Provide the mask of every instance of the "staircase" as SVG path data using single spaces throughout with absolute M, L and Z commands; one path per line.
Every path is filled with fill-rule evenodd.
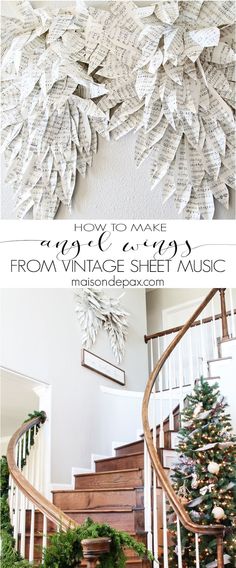
M 234 319 L 235 312 L 226 312 L 224 300 L 224 290 L 220 289 L 222 314 L 202 319 L 202 312 L 214 298 L 219 289 L 213 289 L 185 325 L 146 337 L 145 342 L 151 341 L 151 354 L 156 346 L 152 342 L 157 341 L 158 362 L 155 367 L 151 359 L 151 372 L 143 398 L 143 427 L 144 435 L 137 440 L 121 445 L 115 449 L 115 456 L 95 461 L 95 471 L 74 476 L 74 488 L 70 490 L 57 490 L 52 492 L 52 504 L 35 487 L 34 478 L 27 478 L 29 471 L 21 470 L 19 455 L 26 457 L 26 432 L 38 427 L 39 421 L 35 419 L 19 428 L 10 441 L 7 453 L 10 477 L 9 505 L 16 544 L 22 556 L 31 562 L 40 563 L 42 558 L 42 551 L 48 543 L 48 536 L 60 528 L 64 530 L 82 523 L 89 517 L 96 522 L 109 524 L 116 529 L 125 531 L 154 551 L 154 555 L 165 568 L 171 568 L 168 561 L 170 543 L 167 520 L 169 503 L 175 512 L 179 530 L 178 567 L 182 568 L 180 524 L 195 535 L 196 549 L 196 568 L 200 568 L 198 541 L 199 535 L 204 534 L 210 535 L 217 540 L 217 568 L 223 568 L 223 540 L 224 528 L 219 525 L 211 525 L 207 526 L 194 524 L 175 493 L 170 482 L 170 468 L 175 459 L 177 438 L 180 425 L 180 413 L 185 403 L 186 395 L 191 392 L 203 369 L 208 380 L 221 381 L 220 377 L 225 372 L 229 379 L 225 376 L 223 393 L 229 401 L 236 361 L 232 351 L 232 344 L 235 348 L 234 333 L 229 334 L 227 324 L 230 313 Z M 133 551 L 126 550 L 126 567 L 150 568 L 150 563 L 137 557 Z M 202 326 L 212 321 L 212 341 L 214 358 L 207 356 L 205 338 L 209 339 L 209 335 Z M 195 356 L 191 334 L 193 326 L 201 328 L 200 341 Z M 218 331 L 215 326 L 217 320 L 223 321 L 221 342 L 217 343 Z M 171 338 L 170 343 L 161 349 L 160 339 L 169 334 Z M 192 373 L 185 372 L 185 363 Z M 187 336 L 187 344 L 180 341 Z M 196 364 L 197 360 L 201 361 L 200 368 Z M 199 359 L 199 345 L 202 355 Z M 201 320 L 196 319 L 201 313 Z M 82 566 L 87 566 L 84 559 Z
M 144 440 L 141 439 L 116 448 L 114 457 L 95 461 L 95 472 L 76 475 L 74 477 L 74 490 L 56 490 L 52 492 L 53 498 L 53 504 L 80 525 L 89 517 L 97 523 L 107 523 L 115 529 L 128 532 L 131 536 L 147 545 L 144 511 Z M 158 450 L 159 457 L 168 475 L 171 467 L 165 466 L 167 453 L 169 458 L 171 453 L 174 459 L 176 453 L 174 447 L 175 439 L 179 426 L 179 406 L 174 411 L 174 431 L 169 431 L 169 416 L 164 422 L 164 431 L 165 447 Z M 40 562 L 42 557 L 43 514 L 35 510 L 35 560 Z M 150 568 L 150 563 L 137 557 L 133 551 L 126 550 L 127 568 Z M 26 513 L 25 558 L 29 559 L 29 549 L 31 513 L 29 509 Z M 159 519 L 160 535 L 159 533 L 160 555 L 162 546 L 163 532 L 161 513 Z M 56 529 L 53 523 L 48 523 L 48 534 L 52 534 Z M 161 501 L 162 495 L 161 486 L 157 483 L 157 490 L 158 500 Z M 160 428 L 159 425 L 156 430 L 157 447 L 159 446 Z M 19 538 L 19 551 L 22 542 Z M 81 566 L 86 566 L 85 561 Z

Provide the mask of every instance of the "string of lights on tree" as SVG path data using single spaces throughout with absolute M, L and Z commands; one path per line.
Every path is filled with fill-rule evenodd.
M 219 523 L 225 525 L 226 531 L 224 542 L 224 563 L 229 568 L 234 568 L 236 548 L 235 530 L 236 524 L 236 473 L 235 446 L 236 438 L 232 432 L 231 421 L 226 402 L 221 395 L 217 384 L 210 384 L 202 378 L 195 387 L 193 394 L 187 397 L 185 409 L 181 415 L 181 426 L 179 434 L 180 442 L 177 450 L 178 454 L 178 460 L 174 467 L 172 474 L 173 487 L 194 522 L 204 525 Z M 213 568 L 217 566 L 216 557 L 216 539 L 211 536 L 199 536 L 200 562 L 201 568 Z M 181 526 L 181 539 L 183 568 L 192 568 L 195 563 L 195 535 Z M 169 530 L 173 544 L 170 557 L 171 568 L 178 567 L 177 525 L 175 516 L 170 512 L 169 519 Z

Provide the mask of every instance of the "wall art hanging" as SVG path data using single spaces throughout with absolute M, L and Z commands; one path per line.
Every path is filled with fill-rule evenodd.
M 98 374 L 110 379 L 123 386 L 125 385 L 125 371 L 122 369 L 89 351 L 85 349 L 82 349 L 81 358 L 81 365 L 94 371 Z
M 128 313 L 122 307 L 120 301 L 121 297 L 113 298 L 107 296 L 99 291 L 86 288 L 77 292 L 75 297 L 76 301 L 76 306 L 75 310 L 77 314 L 82 331 L 82 345 L 88 349 L 92 347 L 96 340 L 98 333 L 102 328 L 107 331 L 115 360 L 120 363 L 124 356 L 128 330 Z
M 27 0 L 18 2 L 22 20 L 5 20 L 3 39 L 3 148 L 6 152 L 9 173 L 7 179 L 15 191 L 19 216 L 23 217 L 31 207 L 35 218 L 53 218 L 61 202 L 69 206 L 75 186 L 76 172 L 84 175 L 97 149 L 97 134 L 118 139 L 132 130 L 138 131 L 135 156 L 137 167 L 148 157 L 152 155 L 151 182 L 153 188 L 161 188 L 163 201 L 173 198 L 179 213 L 183 211 L 186 218 L 197 219 L 211 219 L 214 214 L 214 198 L 227 208 L 229 201 L 229 188 L 235 188 L 235 163 L 234 159 L 235 127 L 233 110 L 235 106 L 235 0 L 155 1 L 144 7 L 129 1 L 107 2 L 104 9 L 88 8 L 81 2 L 79 12 L 61 10 L 54 12 L 43 9 L 34 10 Z
M 3 142 L 8 170 L 6 181 L 14 189 L 18 217 L 23 218 L 29 210 L 33 208 L 33 219 L 49 219 L 55 216 L 60 203 L 70 206 L 76 180 L 76 173 L 85 175 L 87 166 L 91 166 L 93 154 L 97 151 L 97 133 L 102 134 L 106 129 L 106 116 L 93 101 L 106 92 L 103 86 L 99 84 L 89 75 L 85 52 L 85 28 L 87 17 L 83 12 L 77 13 L 60 10 L 56 12 L 43 9 L 33 9 L 27 0 L 17 2 L 21 20 L 8 20 L 4 21 L 2 70 Z

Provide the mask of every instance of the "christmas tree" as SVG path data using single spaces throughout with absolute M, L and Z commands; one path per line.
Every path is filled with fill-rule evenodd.
M 195 387 L 191 395 L 187 396 L 185 408 L 181 415 L 181 426 L 179 434 L 180 443 L 177 449 L 179 455 L 172 474 L 173 487 L 194 523 L 205 525 L 220 523 L 226 526 L 226 532 L 224 542 L 224 563 L 230 568 L 235 566 L 236 539 L 234 532 L 236 525 L 236 497 L 235 493 L 236 483 L 235 437 L 232 432 L 230 416 L 227 412 L 227 404 L 221 395 L 217 384 L 211 385 L 202 378 Z M 212 568 L 216 566 L 216 539 L 212 536 L 200 536 L 199 543 L 201 568 Z M 194 566 L 195 554 L 195 535 L 182 527 L 181 533 L 183 568 L 189 568 Z M 177 555 L 178 547 L 174 544 L 171 550 L 171 568 L 178 565 Z M 172 540 L 177 543 L 176 528 L 175 523 L 171 526 Z

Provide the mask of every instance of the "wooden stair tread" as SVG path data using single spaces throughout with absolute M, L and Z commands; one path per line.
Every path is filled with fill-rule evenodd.
M 102 507 L 95 507 L 97 508 L 89 509 L 68 509 L 63 512 L 67 514 L 68 515 L 71 513 L 87 513 L 89 510 L 89 513 L 132 513 L 138 509 L 135 507 L 108 507 L 110 508 Z M 139 507 L 141 508 L 137 510 L 143 510 L 143 507 Z
M 115 450 L 119 450 L 124 449 L 127 447 L 131 447 L 135 445 L 135 444 L 142 443 L 144 442 L 143 437 L 139 439 L 132 442 L 131 442 L 118 446 L 115 447 Z M 164 433 L 178 433 L 178 430 L 168 430 Z M 167 448 L 159 448 L 162 449 L 167 449 Z M 123 454 L 126 455 L 131 455 L 129 454 Z M 131 454 L 134 455 L 135 455 L 135 453 Z M 172 448 L 169 448 L 168 448 L 168 450 Z M 139 453 L 138 451 L 137 453 Z
M 128 487 L 123 487 L 125 488 L 120 487 L 108 488 L 107 489 L 101 488 L 96 488 L 92 490 L 90 489 L 77 489 L 59 490 L 61 489 L 56 490 L 52 490 L 51 493 L 55 494 L 59 493 L 70 494 L 76 493 L 80 494 L 85 493 L 91 493 L 91 491 L 97 492 L 104 493 L 104 491 L 108 492 L 117 491 L 132 491 L 136 489 L 136 487 L 132 486 Z M 105 473 L 103 472 L 96 472 L 99 473 Z M 93 473 L 97 473 L 95 472 L 91 472 L 91 474 Z M 124 470 L 127 471 L 129 470 Z
M 117 460 L 121 458 L 132 458 L 136 456 L 143 456 L 143 451 L 141 452 L 137 452 L 129 454 L 127 454 L 124 456 L 113 456 L 96 460 L 95 459 L 95 463 L 99 463 L 108 461 Z
M 115 470 L 111 470 L 104 472 L 93 472 L 81 474 L 77 474 L 73 477 L 84 477 L 94 475 L 101 475 L 105 473 L 106 475 L 109 474 L 119 473 L 130 472 L 136 472 L 142 470 L 142 468 L 130 468 L 128 469 Z M 111 458 L 107 458 L 105 459 L 109 459 Z

